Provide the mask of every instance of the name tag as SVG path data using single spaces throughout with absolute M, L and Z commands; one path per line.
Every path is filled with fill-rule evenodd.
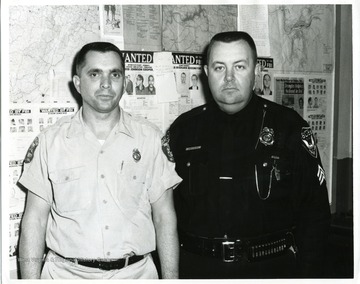
M 187 151 L 191 151 L 201 149 L 201 146 L 191 146 L 193 147 L 188 147 L 184 149 Z

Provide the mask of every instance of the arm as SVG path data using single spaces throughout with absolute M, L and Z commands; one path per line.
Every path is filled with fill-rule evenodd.
M 327 237 L 330 226 L 330 220 L 331 216 L 326 183 L 324 172 L 317 147 L 312 133 L 308 131 L 309 127 L 306 125 L 302 131 L 302 145 L 299 146 L 296 165 L 298 174 L 295 181 L 298 186 L 297 206 L 298 210 L 296 218 L 297 219 L 296 230 L 297 243 L 299 250 L 298 256 L 299 272 L 300 277 L 314 278 L 323 276 L 323 264 L 327 242 Z
M 50 211 L 50 206 L 41 198 L 28 190 L 26 206 L 21 225 L 21 233 L 19 247 L 19 259 L 21 275 L 21 279 L 40 279 L 42 265 L 45 246 L 45 235 L 47 223 Z
M 153 220 L 156 232 L 157 246 L 158 251 L 161 265 L 162 277 L 164 279 L 178 279 L 179 255 L 179 244 L 177 230 L 177 221 L 173 201 L 173 189 L 169 189 L 163 193 L 163 194 L 156 202 L 152 203 L 153 216 Z

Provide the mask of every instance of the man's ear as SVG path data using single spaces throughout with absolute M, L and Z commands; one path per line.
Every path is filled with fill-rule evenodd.
M 125 92 L 126 88 L 126 77 L 127 79 L 126 75 L 125 78 L 124 76 L 125 80 L 123 80 L 123 87 L 122 96 Z
M 257 63 L 255 66 L 255 71 L 254 69 L 255 75 L 256 76 L 261 76 L 261 70 L 262 72 L 261 68 L 262 69 L 261 65 Z
M 262 69 L 261 65 L 257 63 L 255 66 L 254 71 L 254 79 L 253 90 L 255 89 L 256 85 L 257 81 L 256 83 L 256 79 L 258 76 L 261 77 L 261 69 Z
M 207 77 L 208 75 L 208 66 L 206 65 L 204 65 L 204 70 Z
M 81 86 L 80 81 L 80 77 L 78 75 L 74 75 L 73 78 L 73 82 L 76 89 L 79 94 L 81 93 L 80 90 L 81 92 L 80 84 Z

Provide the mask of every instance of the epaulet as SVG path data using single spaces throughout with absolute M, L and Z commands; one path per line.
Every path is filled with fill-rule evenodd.
M 69 115 L 63 116 L 57 120 L 55 124 L 59 125 L 59 126 L 63 125 L 61 124 L 70 123 L 75 114 L 71 114 L 73 115 Z
M 70 115 L 66 115 L 61 117 L 54 123 L 53 124 L 46 127 L 44 129 L 41 133 L 45 133 L 52 129 L 58 128 L 64 125 L 65 124 L 70 123 L 72 119 L 75 115 L 76 114 L 72 114 Z
M 272 101 L 267 100 L 261 97 L 258 97 L 258 98 L 266 109 L 270 112 L 277 114 L 281 114 L 286 116 L 284 118 L 289 124 L 293 124 L 295 126 L 300 126 L 304 124 L 305 122 L 304 120 L 295 110 Z
M 133 115 L 132 114 L 127 112 L 127 115 L 129 115 L 133 121 L 142 125 L 154 129 L 152 130 L 160 131 L 159 127 L 147 119 L 141 116 L 137 116 Z
M 192 109 L 180 115 L 172 124 L 172 126 L 174 126 L 180 123 L 186 122 L 188 120 L 201 115 L 205 113 L 206 111 L 210 106 L 209 104 L 205 104 L 200 106 L 199 106 Z

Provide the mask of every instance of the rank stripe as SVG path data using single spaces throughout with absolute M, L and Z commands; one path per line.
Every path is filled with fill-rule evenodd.
M 323 182 L 324 182 L 325 178 L 325 171 L 320 167 L 322 166 L 318 165 L 318 169 L 317 176 L 319 180 L 320 184 L 321 186 Z

